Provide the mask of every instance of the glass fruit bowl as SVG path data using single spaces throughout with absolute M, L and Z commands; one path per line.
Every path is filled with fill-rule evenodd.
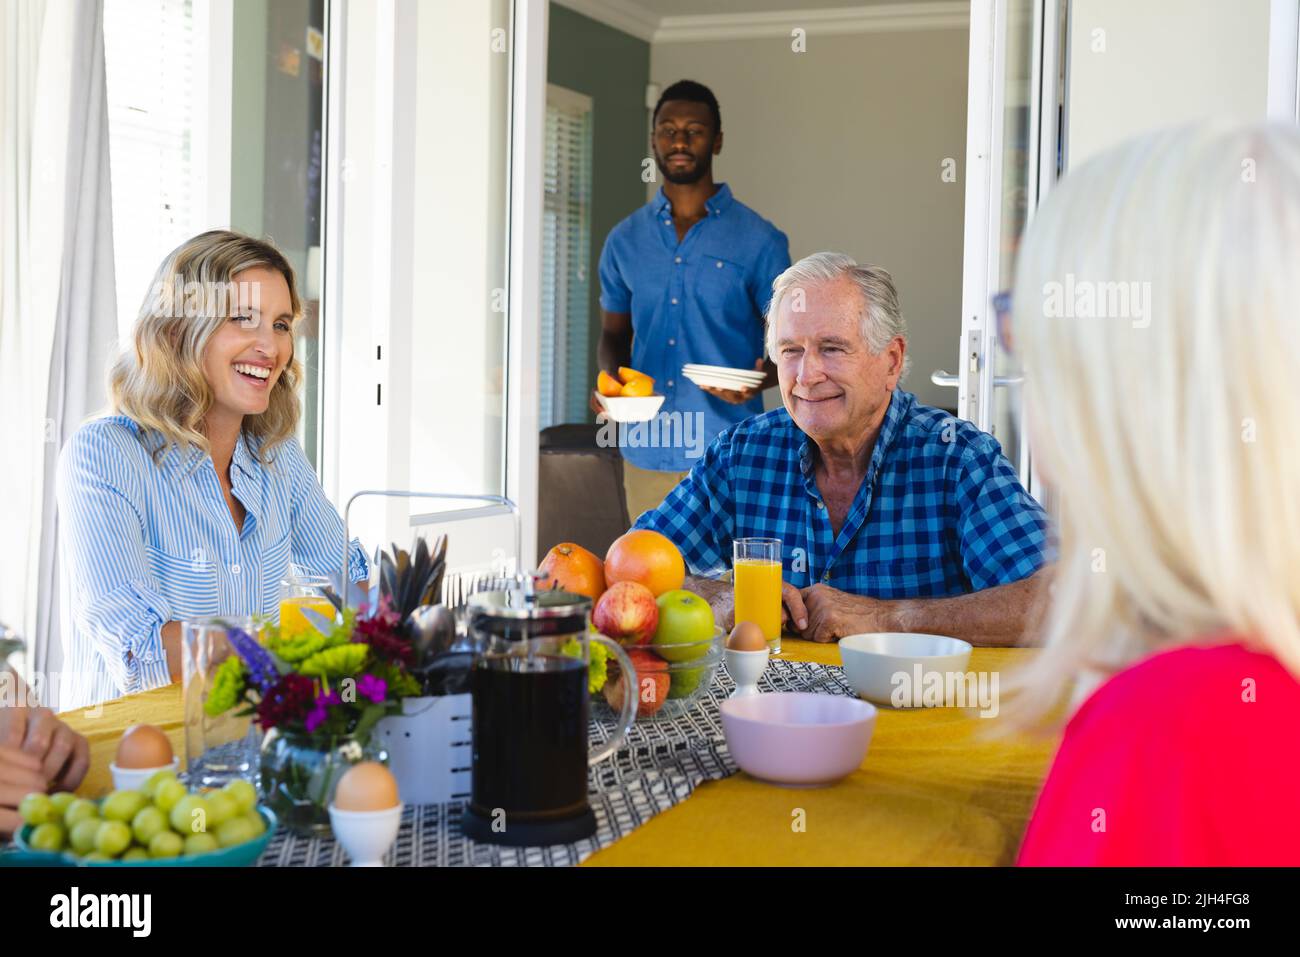
M 637 669 L 637 720 L 673 719 L 692 710 L 713 682 L 724 656 L 725 632 L 718 627 L 710 638 L 692 642 L 627 644 L 623 646 Z M 615 720 L 622 706 L 625 682 L 616 659 L 612 655 L 606 660 L 607 678 L 602 688 L 592 693 L 592 710 L 603 721 Z

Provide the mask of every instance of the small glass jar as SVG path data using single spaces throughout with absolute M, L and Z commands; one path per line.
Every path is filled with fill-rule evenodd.
M 388 753 L 368 737 L 363 741 L 353 736 L 323 736 L 280 733 L 273 729 L 267 735 L 261 748 L 260 771 L 262 799 L 276 815 L 280 823 L 297 834 L 314 837 L 330 833 L 329 809 L 338 781 L 351 766 L 362 761 L 375 761 L 387 765 Z

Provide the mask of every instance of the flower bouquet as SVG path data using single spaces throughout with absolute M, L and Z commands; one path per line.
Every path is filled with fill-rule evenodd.
M 285 825 L 301 833 L 321 833 L 328 829 L 328 808 L 337 780 L 348 766 L 366 758 L 386 761 L 386 754 L 370 742 L 375 725 L 387 715 L 401 713 L 401 699 L 419 692 L 419 684 L 408 671 L 412 645 L 403 637 L 397 615 L 382 598 L 375 607 L 343 608 L 332 623 L 308 611 L 317 629 L 286 635 L 274 624 L 263 625 L 260 639 L 235 628 L 226 635 L 235 653 L 218 666 L 204 708 L 213 717 L 238 707 L 240 716 L 251 715 L 265 732 L 261 758 L 262 797 Z

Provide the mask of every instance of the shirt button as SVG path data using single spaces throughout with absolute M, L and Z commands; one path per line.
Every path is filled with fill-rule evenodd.
M 663 221 L 665 225 L 671 225 L 671 219 L 667 219 Z
M 230 566 L 230 572 L 235 575 L 239 575 L 241 572 L 241 568 L 240 564 L 236 563 Z
M 670 346 L 674 346 L 675 344 L 675 339 L 670 338 L 668 341 L 668 345 Z
M 675 258 L 675 263 L 679 264 L 683 261 L 682 260 L 680 256 L 679 256 Z
M 825 509 L 824 502 L 820 500 L 816 502 L 816 507 L 819 509 Z
M 720 269 L 724 267 L 722 266 L 724 265 L 722 261 L 717 261 L 716 263 L 716 267 Z
M 671 387 L 675 384 L 673 380 L 668 380 L 667 383 L 668 386 Z
M 678 304 L 678 299 L 676 298 L 672 298 L 670 302 L 674 305 Z

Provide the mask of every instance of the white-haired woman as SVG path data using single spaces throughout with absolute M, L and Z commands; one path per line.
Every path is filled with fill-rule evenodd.
M 1023 245 L 1013 297 L 1013 349 L 1024 359 L 1030 437 L 1042 472 L 1058 493 L 1061 549 L 1040 655 L 1022 679 L 1028 690 L 1017 701 L 1043 716 L 1073 684 L 1077 702 L 1021 847 L 1022 865 L 1300 865 L 1300 763 L 1295 758 L 1300 702 L 1300 446 L 1297 438 L 1300 272 L 1300 134 L 1288 126 L 1202 126 L 1147 135 L 1072 171 L 1037 214 Z
M 343 528 L 296 439 L 301 367 L 294 354 L 294 328 L 302 312 L 291 265 L 273 245 L 232 232 L 210 231 L 185 242 L 162 262 L 125 348 L 110 371 L 111 414 L 85 423 L 61 452 L 58 475 L 65 662 L 60 704 L 68 709 L 171 683 L 180 675 L 180 621 L 201 616 L 275 614 L 280 583 L 292 562 L 320 575 L 337 569 Z M 364 552 L 354 540 L 351 557 L 353 579 L 369 576 Z

